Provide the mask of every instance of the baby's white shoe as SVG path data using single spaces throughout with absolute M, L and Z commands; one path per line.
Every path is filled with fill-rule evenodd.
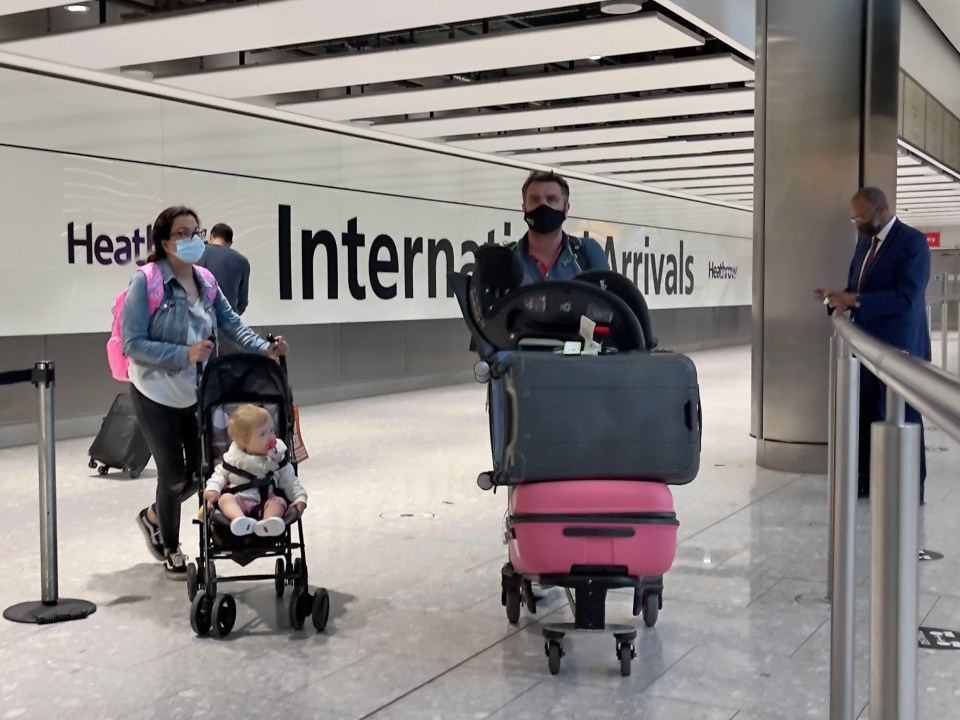
M 232 519 L 230 527 L 232 533 L 237 536 L 245 536 L 250 534 L 254 531 L 257 524 L 255 520 L 249 517 L 243 516 Z
M 255 525 L 253 530 L 256 535 L 264 537 L 275 537 L 283 534 L 285 528 L 285 524 L 282 518 L 278 517 L 271 517 L 258 521 Z

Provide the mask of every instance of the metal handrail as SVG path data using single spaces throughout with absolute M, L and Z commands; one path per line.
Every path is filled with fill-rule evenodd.
M 830 344 L 830 407 L 835 416 L 831 418 L 828 456 L 830 572 L 828 593 L 831 604 L 831 649 L 830 720 L 853 720 L 855 555 L 859 428 L 859 396 L 861 363 L 886 385 L 886 420 L 873 423 L 870 429 L 871 558 L 870 563 L 870 720 L 915 720 L 917 700 L 917 614 L 918 514 L 921 426 L 905 421 L 906 403 L 937 424 L 942 431 L 960 442 L 960 380 L 947 372 L 867 334 L 842 315 L 833 316 L 834 335 Z
M 833 322 L 835 331 L 849 346 L 851 351 L 862 364 L 922 415 L 934 420 L 941 430 L 960 442 L 960 380 L 929 363 L 875 338 L 856 326 L 844 316 L 834 315 Z

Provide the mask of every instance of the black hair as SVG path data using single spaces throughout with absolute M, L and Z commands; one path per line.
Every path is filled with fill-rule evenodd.
M 228 244 L 232 244 L 234 234 L 232 228 L 228 225 L 224 223 L 218 223 L 212 227 L 209 234 L 211 239 L 215 238 L 219 238 L 223 240 Z
M 568 183 L 564 178 L 552 171 L 532 171 L 526 179 L 522 186 L 522 200 L 526 201 L 526 192 L 529 186 L 535 182 L 553 182 L 559 184 L 565 202 L 569 202 L 570 191 Z
M 853 197 L 854 200 L 860 198 L 875 208 L 889 209 L 889 203 L 885 193 L 877 187 L 868 186 L 860 189 Z

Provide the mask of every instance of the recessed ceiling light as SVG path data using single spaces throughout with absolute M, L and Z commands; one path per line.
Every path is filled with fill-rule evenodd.
M 600 11 L 605 14 L 616 15 L 629 14 L 639 12 L 642 6 L 643 0 L 636 0 L 632 1 L 624 0 L 607 0 L 601 3 Z
M 88 12 L 90 8 L 84 5 L 76 4 L 66 5 L 65 9 L 70 12 L 76 12 L 74 13 L 83 12 Z
M 599 61 L 604 56 L 600 55 L 591 55 L 590 57 L 589 55 L 589 60 L 594 61 Z

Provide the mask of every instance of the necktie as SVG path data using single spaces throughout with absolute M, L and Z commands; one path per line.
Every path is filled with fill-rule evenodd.
M 875 259 L 877 249 L 879 242 L 879 238 L 873 236 L 871 243 L 871 248 L 865 260 L 860 276 L 857 289 L 859 291 L 862 287 L 865 278 L 869 270 Z

